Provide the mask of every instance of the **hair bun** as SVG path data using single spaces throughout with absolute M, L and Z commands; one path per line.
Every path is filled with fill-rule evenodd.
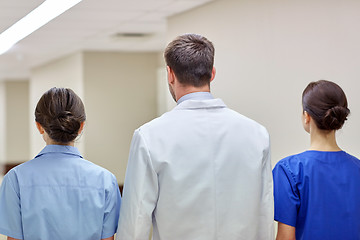
M 86 116 L 84 106 L 80 98 L 71 89 L 65 88 L 58 88 L 54 87 L 43 94 L 38 103 L 35 110 L 35 121 L 41 124 L 41 125 L 52 140 L 56 143 L 61 143 L 66 144 L 75 140 L 78 135 L 82 123 L 86 120 Z
M 325 116 L 323 120 L 323 127 L 328 130 L 337 130 L 341 128 L 346 120 L 347 120 L 347 116 L 349 115 L 350 111 L 348 108 L 340 106 L 335 106 L 327 110 Z
M 74 117 L 72 113 L 68 111 L 64 111 L 64 112 L 59 113 L 52 122 L 49 127 L 50 133 L 49 131 L 49 136 L 53 139 L 57 139 L 57 140 L 65 143 L 71 141 L 75 138 L 77 137 L 79 129 L 80 129 L 81 123 L 78 119 Z
M 341 128 L 350 113 L 348 106 L 346 95 L 339 85 L 333 82 L 325 80 L 320 80 L 318 81 L 309 83 L 307 87 L 304 90 L 302 96 L 302 103 L 304 111 L 307 111 L 313 119 L 319 129 L 324 130 L 337 130 Z
M 73 116 L 73 114 L 69 111 L 64 111 L 58 114 L 57 115 L 55 118 L 59 119 L 66 118 Z

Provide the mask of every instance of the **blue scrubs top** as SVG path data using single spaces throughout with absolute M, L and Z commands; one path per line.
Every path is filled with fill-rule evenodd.
M 69 146 L 53 145 L 48 145 L 32 160 L 18 166 L 14 168 L 5 175 L 0 190 L 0 233 L 18 239 L 68 240 L 72 239 L 97 240 L 113 236 L 116 231 L 118 221 L 121 199 L 117 181 L 114 175 L 108 171 L 82 158 L 77 148 Z
M 341 239 L 352 240 L 360 239 L 360 161 L 356 158 L 343 151 L 335 152 L 307 151 L 296 155 L 290 156 L 278 162 L 273 170 L 274 188 L 275 214 L 275 220 L 296 227 L 296 240 L 312 240 L 316 239 L 337 240 Z

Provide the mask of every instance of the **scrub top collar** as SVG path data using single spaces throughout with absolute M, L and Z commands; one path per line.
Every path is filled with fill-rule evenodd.
M 34 158 L 36 158 L 48 153 L 61 153 L 73 155 L 78 156 L 78 157 L 83 158 L 81 155 L 79 151 L 76 147 L 71 146 L 59 145 L 46 145 L 44 149 Z
M 195 93 L 190 93 L 185 95 L 180 98 L 177 102 L 178 105 L 183 102 L 187 100 L 205 100 L 214 99 L 214 98 L 210 92 L 193 92 Z

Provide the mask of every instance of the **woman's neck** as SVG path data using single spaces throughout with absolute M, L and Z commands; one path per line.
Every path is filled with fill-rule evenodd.
M 46 145 L 57 145 L 70 146 L 74 147 L 74 145 L 75 147 L 74 142 L 64 143 L 60 143 L 53 141 L 49 142 L 46 142 Z
M 340 147 L 337 144 L 335 134 L 335 130 L 329 131 L 325 130 L 315 129 L 313 128 L 310 132 L 310 149 L 308 150 L 327 151 L 341 151 Z
M 43 138 L 46 143 L 46 145 L 59 145 L 70 146 L 74 146 L 74 141 L 73 141 L 66 143 L 61 143 L 57 142 L 50 138 L 46 132 L 43 133 Z

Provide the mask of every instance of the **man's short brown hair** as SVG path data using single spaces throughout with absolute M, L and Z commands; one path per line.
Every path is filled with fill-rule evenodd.
M 179 82 L 185 85 L 191 85 L 196 87 L 200 87 L 205 85 L 209 85 L 211 79 L 214 60 L 214 55 L 215 51 L 212 42 L 202 36 L 195 34 L 185 34 L 180 36 L 179 36 L 169 43 L 165 50 L 164 56 L 166 63 L 174 72 Z

